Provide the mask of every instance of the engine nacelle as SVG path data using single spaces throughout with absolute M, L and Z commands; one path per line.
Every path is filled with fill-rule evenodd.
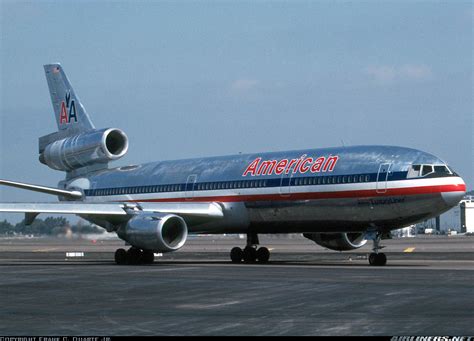
M 183 218 L 174 214 L 144 213 L 139 213 L 128 221 L 129 222 L 117 231 L 119 237 L 136 247 L 147 250 L 159 252 L 171 252 L 180 249 L 186 242 L 188 233 L 187 226 Z
M 365 245 L 367 241 L 364 237 L 364 233 L 304 233 L 303 236 L 313 241 L 317 244 L 332 250 L 341 251 L 346 251 L 356 249 L 361 247 Z
M 48 144 L 44 150 L 40 155 L 40 161 L 54 170 L 69 171 L 94 164 L 106 163 L 120 158 L 125 155 L 128 149 L 128 139 L 126 135 L 122 130 L 114 128 L 95 130 L 62 139 Z

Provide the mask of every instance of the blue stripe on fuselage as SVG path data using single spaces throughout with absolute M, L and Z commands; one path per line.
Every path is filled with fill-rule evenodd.
M 185 183 L 175 183 L 154 185 L 118 187 L 114 187 L 85 190 L 85 196 L 99 196 L 118 195 L 135 194 L 158 193 L 166 193 L 190 191 L 203 191 L 229 189 L 260 188 L 285 187 L 292 186 L 312 186 L 334 184 L 344 184 L 373 182 L 377 181 L 377 173 L 369 173 L 371 174 L 334 175 L 314 176 L 282 177 L 266 179 L 262 178 L 256 178 L 245 180 L 224 181 Z M 406 180 L 407 172 L 393 172 L 388 175 L 387 181 L 395 181 Z

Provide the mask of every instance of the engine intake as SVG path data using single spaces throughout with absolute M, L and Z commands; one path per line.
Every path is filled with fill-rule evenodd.
M 117 231 L 119 237 L 136 247 L 143 249 L 159 252 L 171 252 L 180 249 L 186 242 L 188 233 L 186 224 L 183 218 L 179 216 L 171 214 L 160 214 L 156 213 L 150 214 L 146 214 L 140 213 L 129 220 L 127 224 Z
M 95 130 L 62 139 L 48 144 L 40 155 L 40 161 L 55 170 L 68 171 L 99 163 L 107 164 L 107 162 L 119 159 L 126 154 L 128 147 L 128 139 L 126 135 L 122 130 L 114 128 Z
M 364 237 L 364 233 L 304 233 L 303 236 L 313 241 L 317 244 L 332 250 L 341 251 L 346 251 L 356 249 L 361 247 L 365 245 L 367 241 Z

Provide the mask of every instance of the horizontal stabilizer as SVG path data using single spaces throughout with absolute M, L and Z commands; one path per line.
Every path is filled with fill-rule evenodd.
M 28 190 L 38 192 L 55 195 L 62 196 L 71 199 L 79 199 L 83 197 L 83 194 L 79 191 L 74 191 L 66 190 L 38 185 L 16 182 L 5 180 L 0 180 L 0 185 L 2 185 L 14 187 Z

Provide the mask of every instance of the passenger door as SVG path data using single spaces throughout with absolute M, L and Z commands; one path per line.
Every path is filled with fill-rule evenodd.
M 194 196 L 194 191 L 195 185 L 197 181 L 197 174 L 192 174 L 188 176 L 185 191 L 185 199 L 188 200 L 192 200 Z
M 379 167 L 376 184 L 376 193 L 386 193 L 387 189 L 387 183 L 389 172 L 391 167 L 391 163 L 384 163 L 379 166 Z
M 283 197 L 289 197 L 291 193 L 291 187 L 293 183 L 294 179 L 293 178 L 294 175 L 293 170 L 295 165 L 294 163 L 290 169 L 289 170 L 287 175 L 286 172 L 286 168 L 281 177 L 280 186 L 280 195 Z

